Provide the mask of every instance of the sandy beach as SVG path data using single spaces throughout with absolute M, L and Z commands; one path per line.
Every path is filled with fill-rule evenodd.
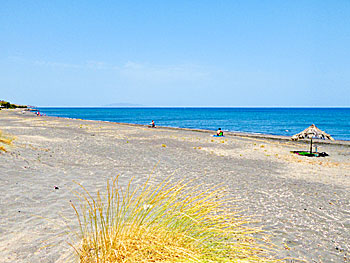
M 6 146 L 7 152 L 0 152 L 0 262 L 67 262 L 75 260 L 69 256 L 73 253 L 67 242 L 67 223 L 74 229 L 78 223 L 69 202 L 78 202 L 74 193 L 79 187 L 73 180 L 83 185 L 91 192 L 104 189 L 107 179 L 120 174 L 120 182 L 125 185 L 133 176 L 135 184 L 144 182 L 153 171 L 152 180 L 159 181 L 173 174 L 175 178 L 195 179 L 208 186 L 223 184 L 231 196 L 242 201 L 236 204 L 243 215 L 253 216 L 271 236 L 271 241 L 278 246 L 277 256 L 288 262 L 300 262 L 295 259 L 311 262 L 350 262 L 350 142 L 318 143 L 318 151 L 327 152 L 330 156 L 323 158 L 311 158 L 294 155 L 291 150 L 308 150 L 308 142 L 294 142 L 279 136 L 257 136 L 227 133 L 224 139 L 211 137 L 212 132 L 158 127 L 154 129 L 143 126 L 36 116 L 32 113 L 19 110 L 0 110 L 0 131 L 15 138 L 12 145 Z

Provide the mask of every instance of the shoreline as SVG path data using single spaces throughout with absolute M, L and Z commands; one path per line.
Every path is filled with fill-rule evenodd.
M 291 141 L 291 136 L 278 135 L 259 133 L 248 132 L 230 131 L 224 131 L 225 135 L 243 137 L 258 138 L 276 140 L 287 141 Z M 140 124 L 132 123 L 126 123 L 110 121 L 96 120 L 83 119 L 79 118 L 74 118 L 55 116 L 40 116 L 42 117 L 46 117 L 59 118 L 77 120 L 93 121 L 110 123 L 114 123 L 120 125 L 126 125 L 144 127 L 149 127 L 149 125 Z M 210 134 L 215 133 L 215 130 L 200 129 L 186 128 L 177 127 L 163 126 L 155 126 L 158 128 L 173 130 L 182 130 L 193 131 L 197 132 L 210 133 Z M 320 144 L 332 144 L 348 146 L 350 147 L 350 140 L 337 140 L 333 141 L 329 140 L 313 139 L 313 142 Z M 308 143 L 309 143 L 309 140 L 303 139 L 298 141 Z
M 39 117 L 30 112 L 10 111 L 0 110 L 1 123 L 0 130 L 15 138 L 11 146 L 6 146 L 8 152 L 0 152 L 0 190 L 2 194 L 0 198 L 0 258 L 5 262 L 75 262 L 67 259 L 72 252 L 64 234 L 68 227 L 62 223 L 62 214 L 73 229 L 78 227 L 74 212 L 69 204 L 79 202 L 73 192 L 79 188 L 72 181 L 80 183 L 91 193 L 105 189 L 106 180 L 120 174 L 120 184 L 125 187 L 132 177 L 135 184 L 142 184 L 152 173 L 152 182 L 159 182 L 171 175 L 176 180 L 195 180 L 206 188 L 221 184 L 233 200 L 242 201 L 227 204 L 228 209 L 239 209 L 243 216 L 252 217 L 261 223 L 254 223 L 271 235 L 271 240 L 277 247 L 277 257 L 300 259 L 309 262 L 341 262 L 350 255 L 350 226 L 349 222 L 350 200 L 350 154 L 349 145 L 333 144 L 321 144 L 320 150 L 330 153 L 329 157 L 311 158 L 290 154 L 291 150 L 308 148 L 309 142 L 296 142 L 291 140 L 229 134 L 225 137 L 211 137 L 212 131 L 159 127 L 155 129 L 140 125 L 45 116 Z M 284 260 L 289 263 L 300 261 Z

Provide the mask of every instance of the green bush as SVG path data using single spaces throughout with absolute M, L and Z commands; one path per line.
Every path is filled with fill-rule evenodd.
M 5 108 L 8 109 L 23 108 L 27 108 L 27 106 L 26 105 L 22 105 L 12 104 L 10 102 L 4 101 L 0 101 L 0 105 Z

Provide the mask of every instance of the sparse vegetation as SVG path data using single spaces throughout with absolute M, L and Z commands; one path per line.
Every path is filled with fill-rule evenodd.
M 217 262 L 271 262 L 275 260 L 268 256 L 268 249 L 253 237 L 258 231 L 247 227 L 247 220 L 227 210 L 229 200 L 222 188 L 212 188 L 204 191 L 202 185 L 194 186 L 193 182 L 174 182 L 169 179 L 157 184 L 152 184 L 148 181 L 143 185 L 133 188 L 131 180 L 125 190 L 118 186 L 118 178 L 108 182 L 105 196 L 98 192 L 95 198 L 82 186 L 78 196 L 81 202 L 78 206 L 73 205 L 81 229 L 77 235 L 79 242 L 72 245 L 79 258 L 80 262 Z
M 11 103 L 6 101 L 0 100 L 0 107 L 3 108 L 9 109 L 22 108 L 27 108 L 27 106 L 26 105 L 22 105 L 12 104 Z
M 13 138 L 9 138 L 9 137 L 4 135 L 0 129 L 0 151 L 2 151 L 7 152 L 6 148 L 1 144 L 11 145 L 13 140 Z
M 2 146 L 0 146 L 0 152 L 3 151 L 3 152 L 7 152 L 6 148 Z

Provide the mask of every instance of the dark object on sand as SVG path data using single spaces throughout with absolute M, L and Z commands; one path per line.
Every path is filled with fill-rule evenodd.
M 54 190 L 55 188 L 56 190 L 60 188 L 58 186 L 54 186 Z
M 291 151 L 291 153 L 292 153 L 303 156 L 312 157 L 323 157 L 330 156 L 325 152 L 319 152 L 313 153 L 302 151 Z
M 311 139 L 310 144 L 310 152 L 308 153 L 312 154 L 312 140 L 313 138 L 326 140 L 326 139 L 335 141 L 334 140 L 330 135 L 317 128 L 313 123 L 312 125 L 303 131 L 299 133 L 292 136 L 291 139 L 296 141 L 296 140 L 308 138 Z

